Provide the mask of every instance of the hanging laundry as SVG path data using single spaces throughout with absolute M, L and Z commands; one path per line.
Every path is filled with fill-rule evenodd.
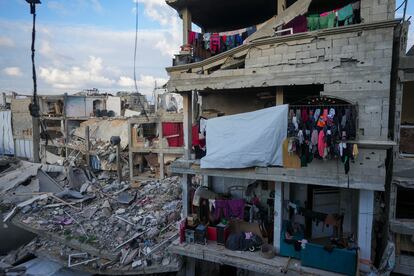
M 204 46 L 206 50 L 209 50 L 210 48 L 210 37 L 211 37 L 210 33 L 205 33 L 203 34 Z
M 354 158 L 358 158 L 357 157 L 359 153 L 359 152 L 357 144 L 354 144 L 353 146 L 353 150 L 352 154 Z
M 315 15 L 309 15 L 307 18 L 307 27 L 309 31 L 314 31 L 319 29 L 319 17 L 321 17 L 317 14 L 313 14 Z
M 323 130 L 322 129 L 319 133 L 318 140 L 318 152 L 320 157 L 324 158 L 325 154 L 326 143 L 325 140 L 325 134 Z
M 188 33 L 188 44 L 193 45 L 195 44 L 196 34 L 196 32 L 190 31 Z
M 336 15 L 336 13 L 334 12 L 328 12 L 327 14 L 323 16 L 321 15 L 319 18 L 319 28 L 322 29 L 331 28 L 335 27 Z
M 328 115 L 328 109 L 324 109 L 323 112 L 323 113 L 319 118 L 317 124 L 318 127 L 324 127 L 326 124 L 327 119 Z
M 353 23 L 353 19 L 354 17 L 352 4 L 350 4 L 346 6 L 339 10 L 338 11 L 338 19 L 337 26 L 341 25 L 350 25 Z
M 248 27 L 246 30 L 247 36 L 249 36 L 253 34 L 255 32 L 256 32 L 257 29 L 256 26 L 250 26 L 252 27 Z
M 314 122 L 317 122 L 319 118 L 321 110 L 319 108 L 315 110 L 314 117 Z
M 316 146 L 318 143 L 318 132 L 315 128 L 312 132 L 311 138 L 311 142 L 313 146 Z
M 306 32 L 308 31 L 307 26 L 307 19 L 304 15 L 300 15 L 296 17 L 283 26 L 283 29 L 287 29 L 292 28 L 294 34 L 297 33 Z
M 305 123 L 308 121 L 308 112 L 304 107 L 301 112 L 301 114 L 302 122 Z
M 210 49 L 212 53 L 218 53 L 220 49 L 220 37 L 218 33 L 212 33 L 210 37 Z
M 243 39 L 241 35 L 240 34 L 236 34 L 238 35 L 235 35 L 235 39 L 236 47 L 243 44 Z

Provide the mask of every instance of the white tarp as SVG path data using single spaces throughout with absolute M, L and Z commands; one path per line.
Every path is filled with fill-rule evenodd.
M 11 111 L 9 110 L 7 111 L 0 111 L 0 154 L 2 155 L 6 154 L 7 155 L 14 155 L 14 144 L 12 130 L 11 115 Z
M 207 155 L 201 159 L 201 168 L 244 168 L 258 166 L 282 166 L 283 162 L 282 151 L 282 145 L 287 136 L 288 112 L 288 105 L 282 105 L 251 112 L 210 119 L 207 122 L 206 139 Z

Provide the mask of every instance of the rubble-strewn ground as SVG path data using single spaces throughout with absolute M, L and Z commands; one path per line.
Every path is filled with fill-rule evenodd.
M 165 249 L 177 235 L 177 222 L 180 218 L 182 208 L 180 182 L 178 177 L 172 177 L 162 180 L 150 180 L 140 183 L 139 188 L 131 188 L 128 183 L 115 181 L 105 173 L 101 177 L 93 178 L 83 183 L 73 183 L 81 178 L 77 176 L 67 182 L 67 186 L 60 193 L 32 193 L 31 197 L 42 195 L 48 195 L 42 199 L 18 208 L 11 220 L 15 225 L 40 235 L 38 239 L 29 245 L 34 254 L 47 255 L 66 263 L 71 255 L 71 262 L 80 267 L 87 266 L 88 270 L 110 273 L 154 273 L 176 271 L 180 268 L 181 260 L 176 256 L 170 255 Z

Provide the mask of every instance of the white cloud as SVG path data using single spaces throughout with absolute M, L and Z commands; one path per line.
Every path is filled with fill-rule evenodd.
M 164 85 L 167 81 L 167 79 L 163 78 L 157 78 L 153 76 L 149 75 L 143 75 L 141 74 L 139 79 L 137 81 L 137 85 L 139 92 L 144 93 L 142 94 L 150 95 L 155 86 L 156 83 L 158 87 Z M 128 77 L 124 76 L 121 76 L 118 81 L 118 85 L 132 90 L 134 89 L 134 82 L 133 78 Z
M 133 59 L 135 30 L 133 25 L 129 30 L 116 30 L 97 26 L 56 23 L 44 23 L 40 21 L 37 24 L 36 49 L 36 64 L 38 71 L 38 88 L 41 93 L 46 94 L 74 93 L 80 90 L 95 87 L 104 92 L 115 92 L 120 90 L 135 89 L 132 81 L 133 73 Z M 138 36 L 137 62 L 136 66 L 138 90 L 142 93 L 151 95 L 156 80 L 160 86 L 165 83 L 168 78 L 164 67 L 171 66 L 173 54 L 177 53 L 182 40 L 180 19 L 175 11 L 162 0 L 138 0 L 144 9 L 144 15 L 157 23 L 148 29 L 139 27 Z M 31 23 L 27 22 L 0 19 L 0 38 L 6 37 L 13 41 L 14 47 L 7 51 L 7 56 L 0 57 L 0 69 L 17 65 L 24 69 L 21 82 L 17 82 L 4 74 L 0 74 L 0 87 L 25 93 L 30 93 L 31 89 L 30 58 L 30 49 Z M 71 6 L 65 2 L 50 0 L 51 6 L 47 8 L 63 13 Z M 81 8 L 92 8 L 93 0 L 77 0 L 72 3 L 82 1 Z M 94 3 L 101 5 L 100 0 Z M 136 5 L 130 0 L 131 6 Z
M 7 37 L 1 36 L 0 37 L 0 47 L 2 46 L 9 47 L 13 47 L 15 45 L 13 40 Z
M 5 75 L 13 77 L 18 77 L 23 75 L 19 67 L 7 67 L 2 70 Z
M 39 76 L 47 83 L 51 85 L 56 88 L 71 89 L 81 89 L 87 87 L 107 87 L 115 83 L 115 81 L 103 75 L 103 63 L 102 59 L 98 57 L 90 56 L 88 63 L 81 67 L 75 66 L 72 67 L 68 70 L 63 70 L 56 68 L 50 67 L 48 68 L 40 67 L 40 72 Z
M 132 78 L 124 76 L 120 76 L 119 80 L 118 81 L 118 85 L 122 87 L 129 88 L 133 88 L 134 86 L 134 80 Z

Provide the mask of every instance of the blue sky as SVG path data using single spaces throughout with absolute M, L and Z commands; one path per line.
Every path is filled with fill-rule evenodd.
M 36 44 L 37 54 L 37 68 L 39 92 L 43 94 L 73 93 L 83 89 L 96 87 L 103 91 L 133 90 L 133 52 L 135 29 L 135 0 L 43 0 L 37 11 L 37 26 L 38 32 Z M 138 0 L 139 24 L 139 35 L 137 73 L 139 90 L 149 96 L 156 80 L 159 85 L 167 81 L 167 75 L 164 68 L 170 65 L 174 53 L 177 53 L 182 39 L 181 21 L 175 11 L 166 5 L 164 0 Z M 30 42 L 31 20 L 28 4 L 23 0 L 0 0 L 0 91 L 16 91 L 23 94 L 29 94 L 32 90 L 30 67 Z M 414 4 L 409 1 L 407 15 L 414 15 Z M 409 44 L 413 44 L 414 35 L 410 35 Z M 402 9 L 396 13 L 398 17 Z M 397 5 L 402 2 L 398 0 Z

